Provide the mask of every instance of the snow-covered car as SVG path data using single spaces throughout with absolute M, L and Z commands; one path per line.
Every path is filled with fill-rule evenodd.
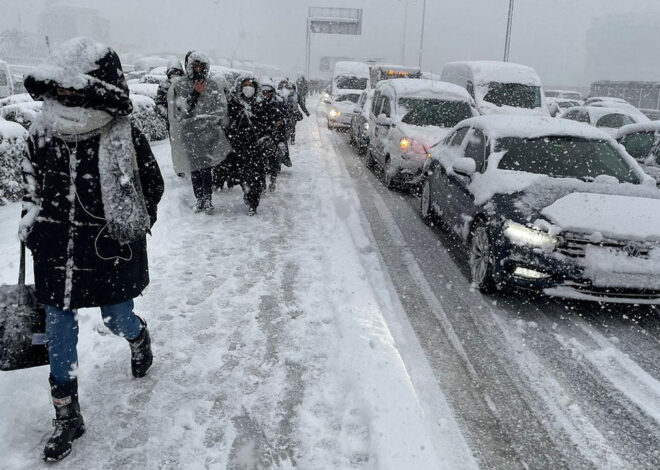
M 602 107 L 596 106 L 583 106 L 570 109 L 562 114 L 561 118 L 574 121 L 590 124 L 601 129 L 613 137 L 617 137 L 618 129 L 626 125 L 638 123 L 637 118 L 626 111 L 615 108 Z
M 625 126 L 619 129 L 617 136 L 617 141 L 625 148 L 629 155 L 636 159 L 647 173 L 656 179 L 656 181 L 660 186 L 660 121 L 653 121 L 645 123 L 635 124 Z
M 157 91 L 160 84 L 146 83 L 140 83 L 136 84 L 129 84 L 128 86 L 131 94 L 146 96 L 152 99 L 156 100 Z
M 384 183 L 389 188 L 402 183 L 415 183 L 416 179 L 420 176 L 430 148 L 445 137 L 450 130 L 461 121 L 477 115 L 473 100 L 465 89 L 457 85 L 440 81 L 417 79 L 400 79 L 379 82 L 375 89 L 370 118 L 374 124 L 369 130 L 369 144 L 367 149 L 366 164 L 370 169 L 379 164 L 383 169 Z
M 158 84 L 167 78 L 166 71 L 167 73 L 167 66 L 160 66 L 153 69 L 148 73 L 140 78 L 141 83 L 152 84 Z
M 0 99 L 0 108 L 5 106 L 23 103 L 32 102 L 34 101 L 31 96 L 27 93 L 17 94 L 13 95 Z
M 157 111 L 155 101 L 151 98 L 147 96 L 136 94 L 131 94 L 130 97 L 133 107 L 133 111 L 130 116 L 131 121 L 143 132 L 149 141 L 161 140 L 167 138 L 168 135 L 167 124 L 162 115 Z
M 570 100 L 572 99 L 546 97 L 547 106 L 551 116 L 555 117 L 559 116 L 564 113 L 568 109 L 576 107 L 581 106 L 581 102 L 574 100 Z
M 354 111 L 354 114 L 351 122 L 350 135 L 350 142 L 356 146 L 360 155 L 365 154 L 369 141 L 369 129 L 374 123 L 370 121 L 372 102 L 374 91 L 372 90 L 365 90 L 360 97 Z
M 360 93 L 356 92 L 352 92 L 350 93 L 343 93 L 336 95 L 328 105 L 327 116 L 327 125 L 329 129 L 338 129 L 336 128 L 346 129 L 350 128 L 353 117 L 357 114 L 357 104 L 360 98 Z
M 549 115 L 540 78 L 536 71 L 530 67 L 509 62 L 491 61 L 466 61 L 448 63 L 444 65 L 441 76 L 443 81 L 450 82 L 465 88 L 475 101 L 478 112 L 483 115 L 492 114 L 506 114 Z
M 597 103 L 609 102 L 613 103 L 626 104 L 631 104 L 624 99 L 620 98 L 611 97 L 603 96 L 594 96 L 589 98 L 585 101 L 585 105 L 591 105 Z
M 15 93 L 13 77 L 11 73 L 10 69 L 7 63 L 1 60 L 0 61 L 0 98 L 4 98 L 11 95 Z
M 29 129 L 41 111 L 43 102 L 39 101 L 34 101 L 30 102 L 27 102 L 0 107 L 0 117 L 4 118 L 7 121 L 14 122 L 29 130 Z
M 440 220 L 458 234 L 467 245 L 467 256 L 472 282 L 483 292 L 518 287 L 542 291 L 549 295 L 595 301 L 660 304 L 660 217 L 649 216 L 660 212 L 660 193 L 653 180 L 611 137 L 588 125 L 564 120 L 515 116 L 481 116 L 460 123 L 444 141 L 432 150 L 422 189 L 421 213 L 425 221 Z
M 584 104 L 584 97 L 580 92 L 569 90 L 548 89 L 544 91 L 546 98 L 554 98 L 564 100 L 576 101 L 580 103 L 580 105 Z
M 613 108 L 623 111 L 634 118 L 637 123 L 647 122 L 651 120 L 646 115 L 633 105 L 627 103 L 623 103 L 611 101 L 601 101 L 590 104 L 590 106 L 598 107 L 602 107 Z
M 27 131 L 20 125 L 0 118 L 0 205 L 4 205 L 8 202 L 19 200 L 22 195 L 21 163 L 28 135 Z

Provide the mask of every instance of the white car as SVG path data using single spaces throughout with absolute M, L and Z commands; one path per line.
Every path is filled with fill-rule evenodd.
M 544 90 L 544 95 L 545 93 L 546 98 L 554 98 L 563 100 L 578 101 L 580 105 L 584 104 L 584 98 L 582 94 L 576 91 L 566 90 Z
M 369 144 L 367 150 L 367 165 L 370 169 L 377 165 L 383 167 L 384 183 L 389 189 L 400 183 L 415 184 L 419 179 L 430 148 L 445 137 L 452 128 L 461 121 L 478 115 L 473 99 L 464 88 L 447 82 L 419 79 L 399 79 L 379 82 L 375 89 L 370 115 L 373 123 L 369 130 Z
M 564 119 L 587 123 L 600 128 L 611 136 L 616 138 L 618 129 L 626 125 L 633 124 L 640 122 L 637 117 L 624 110 L 616 108 L 592 106 L 583 106 L 570 109 L 561 116 Z
M 29 129 L 40 113 L 43 105 L 43 101 L 33 101 L 31 102 L 27 102 L 9 105 L 0 107 L 0 116 L 7 121 L 13 122 L 19 124 L 27 130 Z
M 329 130 L 338 128 L 349 129 L 353 118 L 356 114 L 356 109 L 360 96 L 360 92 L 349 92 L 347 93 L 341 93 L 333 97 L 332 101 L 327 105 L 327 121 Z
M 634 159 L 641 165 L 645 172 L 654 178 L 659 186 L 660 184 L 660 121 L 653 121 L 644 123 L 628 125 L 619 129 L 617 136 L 617 140 Z
M 546 97 L 547 106 L 551 116 L 556 117 L 560 116 L 562 114 L 567 110 L 571 108 L 581 106 L 581 104 L 579 101 L 568 99 L 562 98 L 558 98 Z

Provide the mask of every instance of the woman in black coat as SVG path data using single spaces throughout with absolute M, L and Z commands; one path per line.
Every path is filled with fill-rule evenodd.
M 55 429 L 44 450 L 44 458 L 48 461 L 60 460 L 70 453 L 72 442 L 86 431 L 77 395 L 77 308 L 100 306 L 104 322 L 112 332 L 127 339 L 132 353 L 132 372 L 135 377 L 143 377 L 153 362 L 147 323 L 133 313 L 133 301 L 149 283 L 146 243 L 146 235 L 156 220 L 156 209 L 163 192 L 163 180 L 146 138 L 130 122 L 128 116 L 132 110 L 129 94 L 118 56 L 112 49 L 87 39 L 75 39 L 65 43 L 41 66 L 25 79 L 25 87 L 33 97 L 45 101 L 39 121 L 32 127 L 23 166 L 25 193 L 20 235 L 33 254 L 36 296 L 46 309 L 46 329 L 49 350 L 51 391 L 56 414 Z

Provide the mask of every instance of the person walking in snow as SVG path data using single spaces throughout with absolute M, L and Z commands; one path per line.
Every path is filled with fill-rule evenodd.
M 261 92 L 256 107 L 256 114 L 262 117 L 260 121 L 264 127 L 260 132 L 261 138 L 268 138 L 268 143 L 263 146 L 267 153 L 267 174 L 270 179 L 268 189 L 272 192 L 276 190 L 277 178 L 281 170 L 282 161 L 290 167 L 290 160 L 288 154 L 288 148 L 286 142 L 286 108 L 283 101 L 276 93 L 275 86 L 271 79 L 264 77 L 261 81 L 260 88 Z
M 185 74 L 180 62 L 178 59 L 172 59 L 169 63 L 166 74 L 168 77 L 159 84 L 155 101 L 157 109 L 160 115 L 166 120 L 168 128 L 169 130 L 168 102 L 167 95 L 173 81 L 177 78 L 184 76 Z
M 296 86 L 300 105 L 304 112 L 309 116 L 309 114 L 306 110 L 306 99 L 309 94 L 310 89 L 308 81 L 302 73 L 299 73 L 298 77 L 296 81 Z
M 308 117 L 310 114 L 307 109 L 302 107 L 299 98 L 295 85 L 288 80 L 282 80 L 278 86 L 278 91 L 285 104 L 287 112 L 287 124 L 286 129 L 288 142 L 295 145 L 295 135 L 297 122 L 303 119 L 303 115 L 301 109 Z
M 265 179 L 270 151 L 268 137 L 264 134 L 269 124 L 258 106 L 257 93 L 260 83 L 252 76 L 242 76 L 237 79 L 233 98 L 229 104 L 229 118 L 228 137 L 235 154 L 237 176 L 244 191 L 244 200 L 248 208 L 249 215 L 255 215 L 265 186 Z
M 186 75 L 174 82 L 168 93 L 170 125 L 170 136 L 174 169 L 177 174 L 190 174 L 194 193 L 197 200 L 195 211 L 211 213 L 214 209 L 212 201 L 213 168 L 225 159 L 231 150 L 223 128 L 227 123 L 227 104 L 224 92 L 216 81 L 209 79 L 210 61 L 206 55 L 195 50 L 186 56 Z
M 120 60 L 112 49 L 89 39 L 77 38 L 62 44 L 44 64 L 25 78 L 25 87 L 33 98 L 44 102 L 41 114 L 31 129 L 22 168 L 24 184 L 23 214 L 19 235 L 33 255 L 36 301 L 45 306 L 52 400 L 55 410 L 54 430 L 45 447 L 43 456 L 46 461 L 59 461 L 71 452 L 72 441 L 85 434 L 85 426 L 78 398 L 77 316 L 79 308 L 100 307 L 104 323 L 113 333 L 126 339 L 130 346 L 132 375 L 139 378 L 146 375 L 152 363 L 151 339 L 146 321 L 135 315 L 133 301 L 149 283 L 146 237 L 156 220 L 158 204 L 164 187 L 159 168 L 145 137 L 128 119 L 132 107 Z

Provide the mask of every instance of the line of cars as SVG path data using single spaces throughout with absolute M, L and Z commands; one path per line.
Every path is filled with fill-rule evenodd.
M 349 129 L 351 142 L 360 150 L 368 167 L 381 167 L 385 186 L 410 185 L 420 188 L 420 214 L 427 223 L 454 232 L 465 245 L 465 255 L 474 287 L 485 293 L 516 288 L 540 291 L 548 295 L 594 301 L 639 304 L 660 304 L 660 195 L 655 179 L 660 173 L 660 123 L 648 122 L 629 110 L 626 103 L 596 98 L 587 103 L 589 120 L 551 118 L 541 83 L 532 68 L 493 62 L 450 63 L 440 80 L 405 79 L 378 81 L 373 89 L 363 88 L 354 104 Z M 556 96 L 559 100 L 579 98 Z M 576 107 L 577 115 L 586 109 Z

